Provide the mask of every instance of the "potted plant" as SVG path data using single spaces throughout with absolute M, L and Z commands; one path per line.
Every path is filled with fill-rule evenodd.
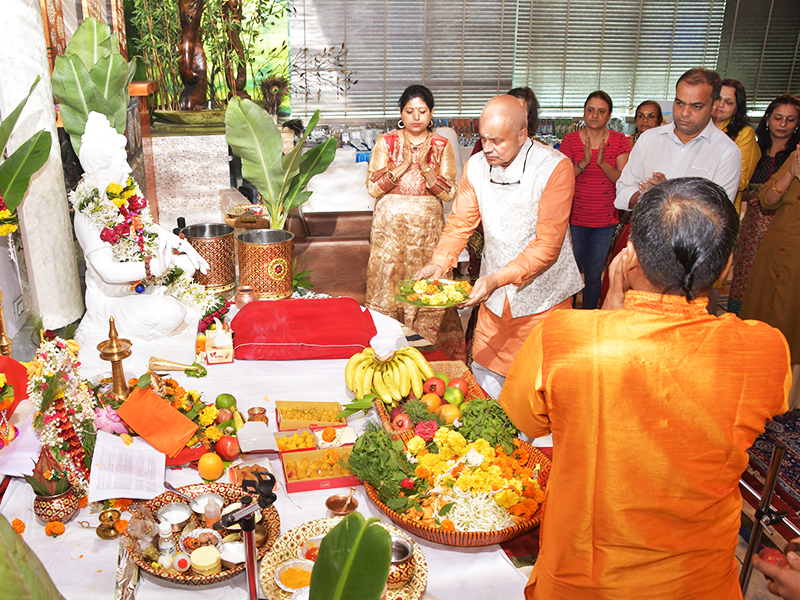
M 252 230 L 239 235 L 240 284 L 251 286 L 261 298 L 286 298 L 292 293 L 291 242 L 293 234 L 284 230 L 289 210 L 306 202 L 312 193 L 305 188 L 312 177 L 326 170 L 335 156 L 336 140 L 331 138 L 303 153 L 303 143 L 319 121 L 319 111 L 315 112 L 302 137 L 290 152 L 284 156 L 281 133 L 272 116 L 252 101 L 235 97 L 229 101 L 225 118 L 227 143 L 242 160 L 242 175 L 256 186 L 261 196 L 259 200 L 264 206 L 269 217 L 271 229 Z
M 34 501 L 34 514 L 45 523 L 53 521 L 65 522 L 72 518 L 78 507 L 78 499 L 73 492 L 65 469 L 52 453 L 49 446 L 43 446 L 38 459 L 31 475 L 25 475 L 25 479 L 31 486 L 36 495 Z

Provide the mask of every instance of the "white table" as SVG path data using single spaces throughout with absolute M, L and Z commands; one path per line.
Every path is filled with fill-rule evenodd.
M 91 529 L 81 528 L 76 521 L 85 520 L 96 526 L 97 516 L 84 507 L 68 525 L 65 533 L 57 538 L 46 537 L 32 510 L 33 492 L 23 479 L 13 478 L 0 506 L 0 512 L 10 521 L 18 517 L 28 525 L 23 537 L 41 560 L 61 593 L 68 600 L 108 599 L 113 597 L 118 549 L 118 541 L 102 541 Z M 317 361 L 237 361 L 231 365 L 211 365 L 207 377 L 195 380 L 180 373 L 173 375 L 182 387 L 203 392 L 205 402 L 213 401 L 219 393 L 231 393 L 238 399 L 238 407 L 246 414 L 247 408 L 266 405 L 271 429 L 275 430 L 274 417 L 275 400 L 302 401 L 337 401 L 343 404 L 351 400 L 342 377 L 346 360 L 321 360 Z M 439 545 L 414 537 L 423 550 L 428 564 L 429 574 L 426 598 L 469 600 L 491 598 L 522 598 L 526 578 L 508 559 L 499 546 L 460 549 Z M 342 490 L 324 490 L 287 494 L 278 458 L 269 461 L 278 481 L 276 507 L 280 516 L 282 533 L 304 522 L 328 516 L 324 503 L 327 497 Z M 199 587 L 178 586 L 144 573 L 136 595 L 138 600 L 190 597 L 219 599 L 224 596 L 228 600 L 248 598 L 245 576 L 240 575 L 222 584 Z M 141 375 L 146 371 L 146 362 L 150 355 L 169 359 L 169 345 L 156 342 L 137 353 L 123 363 L 125 371 Z M 108 364 L 100 361 L 95 350 L 96 343 L 85 345 L 81 352 L 82 376 L 87 379 L 108 370 Z M 202 481 L 195 469 L 168 470 L 166 479 L 177 487 Z M 362 486 L 355 489 L 360 511 L 365 517 L 376 516 L 390 522 L 368 499 Z M 360 413 L 349 421 L 358 428 L 364 418 Z M 376 321 L 380 331 L 384 326 L 383 321 Z

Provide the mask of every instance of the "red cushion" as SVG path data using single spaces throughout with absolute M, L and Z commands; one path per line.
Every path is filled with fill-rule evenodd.
M 376 334 L 376 327 L 368 310 L 364 309 L 352 298 L 337 298 L 308 300 L 300 299 L 250 302 L 241 309 L 230 323 L 234 334 L 234 358 L 248 360 L 294 360 L 347 358 L 369 346 L 370 339 Z

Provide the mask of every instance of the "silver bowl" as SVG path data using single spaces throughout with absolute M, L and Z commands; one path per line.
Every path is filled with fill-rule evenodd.
M 175 502 L 167 504 L 160 508 L 157 513 L 158 519 L 169 523 L 173 532 L 176 533 L 181 532 L 189 522 L 192 516 L 192 510 L 187 504 Z

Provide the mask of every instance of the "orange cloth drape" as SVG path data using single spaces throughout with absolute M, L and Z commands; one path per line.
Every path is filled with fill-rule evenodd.
M 786 396 L 791 382 L 788 347 L 781 333 L 763 323 L 741 320 L 731 314 L 719 318 L 705 313 L 706 299 L 689 303 L 681 297 L 628 291 L 623 311 L 557 311 L 535 329 L 521 349 L 506 380 L 499 400 L 517 426 L 532 438 L 553 433 L 553 460 L 541 533 L 541 550 L 526 590 L 527 600 L 717 600 L 740 599 L 735 552 L 742 503 L 737 483 L 749 460 L 747 451 L 770 418 L 787 410 Z
M 172 407 L 169 402 L 158 396 L 150 387 L 142 388 L 137 387 L 120 407 L 117 412 L 121 419 L 139 435 L 155 448 L 170 457 L 176 457 L 199 427 L 178 410 Z

